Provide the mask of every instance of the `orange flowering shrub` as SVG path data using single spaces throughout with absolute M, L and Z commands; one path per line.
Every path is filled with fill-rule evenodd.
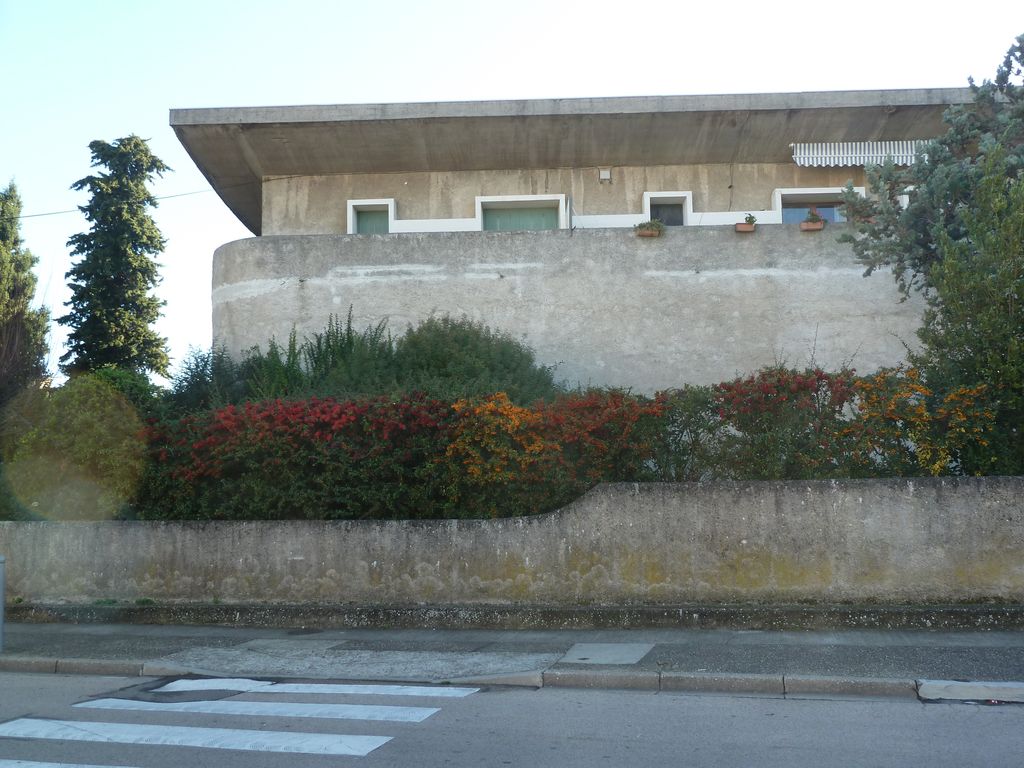
M 445 457 L 449 480 L 446 484 L 450 516 L 501 516 L 535 513 L 566 504 L 599 482 L 646 479 L 647 463 L 652 454 L 652 441 L 661 407 L 659 403 L 612 390 L 564 395 L 549 403 L 539 403 L 531 409 L 513 405 L 503 392 L 480 400 L 457 402 L 453 407 L 459 415 Z
M 857 414 L 846 432 L 853 438 L 850 463 L 861 476 L 891 475 L 904 476 L 946 474 L 958 469 L 961 452 L 983 450 L 988 444 L 988 435 L 993 426 L 995 415 L 985 404 L 986 385 L 955 388 L 937 401 L 931 389 L 924 384 L 918 369 L 898 367 L 883 370 L 854 382 Z

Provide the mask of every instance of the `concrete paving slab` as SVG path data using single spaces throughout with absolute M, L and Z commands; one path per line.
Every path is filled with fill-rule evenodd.
M 575 643 L 560 660 L 561 663 L 607 664 L 612 665 L 633 664 L 639 662 L 654 648 L 654 644 L 638 643 Z
M 1016 681 L 959 681 L 937 680 L 917 680 L 918 698 L 929 701 L 992 701 L 1024 703 L 1024 682 Z
M 366 651 L 338 650 L 334 641 L 317 641 L 261 640 L 242 644 L 233 648 L 207 648 L 197 647 L 166 656 L 162 662 L 208 674 L 229 675 L 288 676 L 361 680 L 392 680 L 434 682 L 502 674 L 534 672 L 544 669 L 557 661 L 561 654 L 419 651 Z

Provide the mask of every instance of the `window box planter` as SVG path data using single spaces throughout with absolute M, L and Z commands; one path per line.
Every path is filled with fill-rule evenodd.
M 801 231 L 818 231 L 823 229 L 825 224 L 824 219 L 819 221 L 806 221 L 800 222 L 799 226 Z
M 637 236 L 642 237 L 660 237 L 666 227 L 659 219 L 653 219 L 649 221 L 642 222 L 634 226 Z
M 739 222 L 734 225 L 735 231 L 742 233 L 749 233 L 754 232 L 756 227 L 756 223 Z

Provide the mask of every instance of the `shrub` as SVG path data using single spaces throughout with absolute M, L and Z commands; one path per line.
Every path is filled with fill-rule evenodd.
M 183 361 L 169 389 L 164 396 L 164 404 L 171 413 L 194 413 L 243 401 L 247 395 L 247 388 L 237 365 L 223 347 L 215 347 L 207 351 L 192 349 Z
M 994 427 L 995 414 L 987 405 L 985 386 L 955 388 L 938 398 L 924 383 L 918 369 L 897 367 L 893 369 L 884 369 L 855 383 L 857 418 L 849 425 L 851 464 L 859 476 L 909 476 L 959 473 L 963 469 L 960 457 L 967 451 L 976 453 L 987 446 Z
M 299 342 L 294 330 L 285 345 L 271 339 L 265 352 L 254 346 L 235 364 L 223 349 L 191 353 L 175 378 L 165 401 L 173 413 L 197 412 L 234 403 L 282 398 L 327 397 L 342 399 L 421 392 L 450 401 L 505 391 L 514 402 L 524 405 L 539 399 L 550 399 L 562 390 L 554 383 L 553 368 L 537 364 L 533 352 L 518 340 L 466 319 L 434 318 L 426 320 L 395 341 L 382 322 L 359 333 L 353 329 L 351 309 L 344 325 L 332 315 L 325 329 Z
M 664 415 L 656 424 L 651 437 L 654 449 L 650 467 L 654 480 L 666 482 L 691 482 L 715 479 L 723 475 L 720 459 L 725 429 L 725 424 L 719 416 L 715 390 L 709 386 L 688 386 L 659 393 Z
M 59 389 L 26 391 L 10 403 L 5 421 L 3 452 L 4 477 L 10 489 L 24 507 L 48 519 L 105 519 L 115 516 L 135 493 L 145 462 L 145 444 L 141 423 L 132 404 L 100 375 L 82 374 L 72 378 Z
M 660 403 L 617 391 L 594 391 L 561 395 L 549 403 L 538 403 L 533 409 L 516 406 L 503 392 L 484 398 L 458 401 L 453 407 L 459 416 L 446 452 L 446 516 L 489 517 L 534 514 L 565 505 L 599 482 L 648 480 L 653 447 L 649 438 L 661 413 Z
M 533 352 L 526 345 L 510 336 L 464 318 L 458 320 L 447 317 L 427 319 L 398 339 L 395 346 L 395 367 L 398 384 L 405 391 L 424 391 L 436 397 L 452 400 L 490 395 L 497 392 L 505 392 L 510 401 L 522 405 L 553 397 L 561 390 L 554 383 L 553 368 L 537 364 Z
M 848 452 L 847 418 L 854 395 L 853 371 L 844 369 L 836 373 L 827 373 L 819 369 L 798 371 L 776 366 L 762 369 L 753 375 L 716 385 L 714 395 L 723 428 L 721 450 L 717 463 L 722 476 L 737 479 L 809 479 L 841 476 L 850 472 L 845 465 Z
M 151 466 L 144 492 L 138 499 L 136 513 L 139 517 L 162 519 L 412 518 L 431 515 L 439 504 L 440 487 L 430 471 L 435 456 L 444 454 L 451 415 L 450 405 L 416 395 L 393 402 L 383 398 L 344 402 L 318 398 L 291 402 L 276 400 L 227 406 L 212 412 L 153 423 L 149 429 Z

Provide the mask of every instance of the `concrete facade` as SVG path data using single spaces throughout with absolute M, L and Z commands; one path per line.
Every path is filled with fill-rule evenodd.
M 7 556 L 8 600 L 90 603 L 98 599 L 252 603 L 303 602 L 379 606 L 415 605 L 652 606 L 728 603 L 958 603 L 1024 600 L 1024 478 L 867 480 L 863 481 L 599 486 L 563 510 L 535 517 L 477 521 L 419 521 L 183 523 L 110 522 L 106 523 L 0 522 L 0 554 Z
M 837 247 L 833 231 L 807 236 L 795 226 L 809 205 L 835 205 L 848 182 L 864 194 L 864 164 L 894 156 L 911 163 L 917 143 L 940 133 L 946 107 L 971 101 L 968 89 L 884 91 L 173 110 L 170 122 L 185 147 L 227 205 L 257 237 L 223 246 L 214 255 L 213 334 L 231 353 L 323 329 L 330 314 L 344 315 L 351 305 L 358 327 L 387 319 L 394 334 L 431 315 L 466 316 L 521 338 L 571 383 L 623 386 L 640 391 L 725 380 L 775 362 L 835 368 L 850 363 L 864 372 L 900 362 L 920 320 L 920 302 L 901 303 L 887 278 L 864 281 L 849 249 Z M 674 224 L 660 241 L 640 242 L 630 230 L 657 213 Z M 741 237 L 723 228 L 741 222 L 749 212 L 758 219 L 758 232 Z M 542 232 L 484 232 L 487 228 L 550 227 Z
M 907 90 L 677 96 L 474 102 L 302 106 L 171 110 L 170 122 L 177 136 L 224 202 L 255 235 L 271 233 L 264 225 L 264 186 L 283 177 L 474 171 L 568 169 L 588 170 L 666 166 L 793 164 L 792 143 L 878 141 L 930 138 L 942 130 L 942 112 L 950 105 L 970 102 L 970 89 L 915 89 Z M 749 179 L 736 175 L 733 189 L 742 190 Z M 495 187 L 484 194 L 503 195 L 511 193 Z M 566 194 L 569 190 L 551 187 L 543 191 Z M 688 189 L 668 186 L 648 191 Z M 636 202 L 618 213 L 629 214 Z
M 215 252 L 213 290 L 214 329 L 220 339 L 233 354 L 276 337 L 283 342 L 294 324 L 300 336 L 323 329 L 331 312 L 343 317 L 351 305 L 357 329 L 386 319 L 393 334 L 432 314 L 465 315 L 516 335 L 534 348 L 541 363 L 557 365 L 556 376 L 572 383 L 624 386 L 647 392 L 694 383 L 714 383 L 781 361 L 800 368 L 813 363 L 834 369 L 847 363 L 864 372 L 900 362 L 915 336 L 922 306 L 918 299 L 901 303 L 890 274 L 881 273 L 867 279 L 847 248 L 835 242 L 839 226 L 808 234 L 792 226 L 776 226 L 745 235 L 726 227 L 671 227 L 662 238 L 642 239 L 627 230 L 606 229 L 515 233 L 483 232 L 361 236 L 267 236 L 228 243 Z
M 688 192 L 693 213 L 691 225 L 734 223 L 751 211 L 762 224 L 773 224 L 778 212 L 772 209 L 775 189 L 840 189 L 850 182 L 856 187 L 864 186 L 864 168 L 808 168 L 789 163 L 707 164 L 611 167 L 609 181 L 601 181 L 597 168 L 575 169 L 567 168 L 289 176 L 265 178 L 262 185 L 262 235 L 347 234 L 346 200 L 394 199 L 398 227 L 408 223 L 411 231 L 450 231 L 461 226 L 479 230 L 475 219 L 475 198 L 499 191 L 502 195 L 519 197 L 555 193 L 566 195 L 571 202 L 571 227 L 579 228 L 616 225 L 627 228 L 648 217 L 643 212 L 644 192 L 663 190 Z M 721 221 L 723 214 L 730 213 L 735 221 Z

